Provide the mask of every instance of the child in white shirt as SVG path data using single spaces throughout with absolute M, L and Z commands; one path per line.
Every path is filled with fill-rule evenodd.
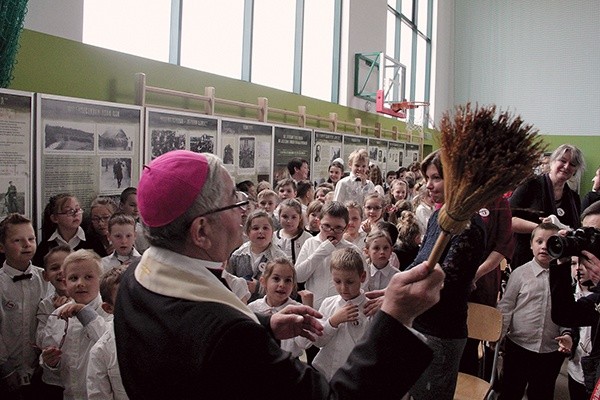
M 37 345 L 42 346 L 43 333 L 50 315 L 59 307 L 71 301 L 67 293 L 65 280 L 62 271 L 62 265 L 66 257 L 72 252 L 71 248 L 67 245 L 62 244 L 49 250 L 48 254 L 44 257 L 44 269 L 43 276 L 44 280 L 52 285 L 47 296 L 39 303 L 37 313 L 38 324 L 37 329 Z M 45 400 L 62 400 L 63 396 L 63 389 L 60 374 L 58 370 L 43 369 L 42 380 L 47 386 L 45 389 Z
M 35 341 L 37 323 L 36 314 L 39 301 L 47 295 L 48 286 L 42 276 L 43 270 L 32 265 L 31 261 L 36 251 L 36 236 L 30 220 L 20 214 L 11 213 L 0 224 L 0 251 L 5 254 L 6 259 L 0 271 L 0 398 L 29 398 L 39 390 L 40 382 L 34 382 L 33 378 L 38 366 L 39 350 L 32 345 Z
M 314 344 L 321 348 L 311 365 L 322 373 L 329 381 L 338 369 L 343 365 L 356 344 L 362 337 L 366 331 L 371 319 L 365 316 L 363 310 L 366 299 L 361 287 L 366 278 L 366 272 L 364 268 L 364 261 L 359 252 L 354 247 L 335 250 L 331 258 L 330 268 L 333 281 L 338 295 L 326 298 L 318 310 L 323 316 L 321 322 L 324 328 L 322 336 L 318 337 Z M 296 338 L 297 342 L 307 345 L 307 339 L 301 338 Z
M 553 399 L 555 383 L 565 358 L 565 353 L 571 352 L 572 340 L 569 331 L 558 326 L 551 320 L 551 310 L 549 272 L 549 265 L 552 258 L 547 251 L 547 240 L 560 229 L 552 223 L 541 223 L 531 233 L 531 247 L 534 257 L 531 261 L 517 268 L 512 272 L 504 295 L 497 307 L 503 314 L 503 332 L 506 336 L 504 362 L 503 366 L 504 372 L 500 399 L 521 399 L 526 391 L 528 399 Z
M 249 302 L 261 297 L 259 292 L 260 284 L 259 279 L 267 262 L 279 257 L 285 257 L 285 253 L 276 246 L 272 245 L 273 231 L 273 224 L 272 220 L 264 210 L 254 210 L 247 218 L 245 225 L 245 232 L 249 240 L 232 253 L 227 264 L 227 271 L 236 276 L 244 278 L 248 281 L 248 288 L 251 294 Z
M 295 199 L 286 199 L 281 202 L 279 206 L 279 220 L 282 228 L 273 233 L 273 243 L 284 252 L 290 261 L 294 264 L 304 242 L 308 239 L 313 236 L 304 230 L 304 222 L 302 208 L 300 202 Z
M 306 282 L 305 288 L 314 294 L 314 308 L 318 309 L 325 298 L 334 295 L 336 291 L 330 271 L 330 261 L 333 250 L 351 247 L 360 253 L 359 249 L 351 243 L 342 238 L 348 224 L 349 216 L 348 211 L 344 205 L 339 202 L 333 201 L 324 205 L 322 212 L 319 235 L 308 239 L 304 244 L 296 261 L 295 266 L 299 282 Z M 363 260 L 365 267 L 367 262 Z
M 368 178 L 368 173 L 369 157 L 368 152 L 364 149 L 358 149 L 351 153 L 349 157 L 349 165 L 351 170 L 350 175 L 338 181 L 335 187 L 334 200 L 344 203 L 348 201 L 355 201 L 360 204 L 363 204 L 366 195 L 375 191 L 374 184 Z
M 63 265 L 63 274 L 66 280 L 66 286 L 67 294 L 74 300 L 57 309 L 48 320 L 43 333 L 42 346 L 42 364 L 43 368 L 59 370 L 64 391 L 64 400 L 87 399 L 86 382 L 86 374 L 89 352 L 94 344 L 106 331 L 109 315 L 101 308 L 102 300 L 99 293 L 99 283 L 102 272 L 101 260 L 99 256 L 93 252 L 83 249 L 74 252 L 65 258 Z
M 274 214 L 274 212 L 278 206 L 279 202 L 279 197 L 277 193 L 270 189 L 266 189 L 258 192 L 257 198 L 258 208 L 262 209 L 268 213 L 269 217 L 271 217 L 274 225 L 274 229 L 279 229 L 280 227 L 279 223 Z
M 373 230 L 367 237 L 365 241 L 365 247 L 364 252 L 367 258 L 369 273 L 369 279 L 366 291 L 385 289 L 389 283 L 393 275 L 399 272 L 399 269 L 394 267 L 390 264 L 390 259 L 392 252 L 392 242 L 388 233 L 382 230 Z
M 262 275 L 260 278 L 261 286 L 265 291 L 265 296 L 247 305 L 254 313 L 265 315 L 271 315 L 282 310 L 285 307 L 289 305 L 297 305 L 301 304 L 290 298 L 291 294 L 296 291 L 297 287 L 296 274 L 294 267 L 287 258 L 281 257 L 268 262 Z M 291 353 L 295 358 L 302 354 L 303 348 L 292 339 L 281 340 L 281 348 Z
M 110 320 L 107 324 L 107 330 L 91 348 L 87 368 L 87 400 L 127 400 L 128 398 L 122 383 L 116 352 L 116 346 L 113 323 Z M 103 300 L 102 309 L 107 313 L 112 315 L 113 313 L 117 292 L 125 267 L 122 266 L 118 267 L 114 267 L 103 275 L 100 284 L 100 293 Z
M 134 248 L 136 237 L 136 233 L 135 228 L 136 224 L 135 220 L 132 216 L 121 213 L 114 213 L 108 222 L 109 238 L 115 250 L 112 254 L 102 258 L 102 263 L 103 271 L 106 272 L 115 267 L 123 265 L 127 265 L 141 258 L 141 254 Z

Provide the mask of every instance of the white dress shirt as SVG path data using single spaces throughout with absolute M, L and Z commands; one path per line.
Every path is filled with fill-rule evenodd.
M 385 289 L 389 283 L 393 275 L 400 272 L 399 269 L 394 267 L 389 263 L 383 268 L 379 269 L 372 264 L 373 263 L 369 264 L 369 272 L 370 274 L 368 283 L 367 288 L 368 291 L 376 290 Z
M 281 311 L 282 309 L 288 305 L 298 305 L 302 304 L 290 298 L 289 298 L 281 305 L 277 307 L 270 306 L 267 302 L 267 296 L 254 301 L 247 305 L 249 309 L 258 314 L 270 316 L 277 312 Z M 296 343 L 297 342 L 293 339 L 289 339 L 281 340 L 280 347 L 285 350 L 291 353 L 294 357 L 298 357 L 302 354 L 304 347 Z
M 36 339 L 37 320 L 36 315 L 39 301 L 46 296 L 48 289 L 48 283 L 44 281 L 42 274 L 43 270 L 30 264 L 25 271 L 17 270 L 5 262 L 0 270 L 0 370 L 2 378 L 13 372 L 17 372 L 20 385 L 28 384 L 35 368 L 38 364 L 38 358 L 39 352 L 33 345 Z M 24 274 L 31 274 L 31 278 L 14 282 L 12 278 Z
M 110 320 L 107 324 L 107 330 L 93 346 L 90 352 L 89 360 L 87 368 L 87 400 L 127 400 L 128 398 L 122 383 L 119 367 L 117 359 L 116 346 L 113 323 Z
M 86 375 L 89 353 L 92 347 L 107 329 L 107 321 L 112 319 L 112 315 L 106 313 L 101 307 L 102 301 L 99 295 L 68 321 L 68 329 L 62 349 L 62 354 L 59 364 L 54 368 L 42 363 L 43 368 L 59 370 L 63 387 L 65 388 L 63 395 L 65 400 L 78 400 L 87 398 L 86 389 Z M 55 317 L 49 317 L 43 334 L 42 345 L 43 349 L 49 346 L 58 347 L 64 334 L 65 320 Z M 67 304 L 57 309 L 53 314 L 58 314 Z
M 561 334 L 562 329 L 551 320 L 551 309 L 549 277 L 549 270 L 540 266 L 534 258 L 533 260 L 517 268 L 512 272 L 508 281 L 505 293 L 497 307 L 503 313 L 503 335 L 508 331 L 507 336 L 516 344 L 528 350 L 538 353 L 548 353 L 558 350 L 558 344 L 555 338 Z
M 78 227 L 76 234 L 68 241 L 63 238 L 59 233 L 58 229 L 49 237 L 48 241 L 56 240 L 57 243 L 67 245 L 72 249 L 73 249 L 79 245 L 81 241 L 86 241 L 85 231 L 80 227 Z
M 133 247 L 129 255 L 125 256 L 118 255 L 116 251 L 109 255 L 102 258 L 102 264 L 103 272 L 105 273 L 115 267 L 119 267 L 122 265 L 127 265 L 141 258 L 141 254 Z
M 304 244 L 297 258 L 295 267 L 296 269 L 298 282 L 306 282 L 305 288 L 313 293 L 314 297 L 313 308 L 318 309 L 325 298 L 336 295 L 337 294 L 334 285 L 330 270 L 330 263 L 331 255 L 334 250 L 353 247 L 362 255 L 359 249 L 351 243 L 343 239 L 334 246 L 330 240 L 321 241 L 320 234 L 307 240 Z M 366 271 L 366 263 L 363 256 L 363 261 Z
M 366 298 L 363 291 L 360 295 L 353 299 L 348 301 L 343 300 L 340 295 L 329 297 L 323 301 L 319 311 L 323 316 L 321 322 L 324 328 L 322 336 L 318 337 L 314 344 L 321 349 L 313 361 L 313 366 L 318 370 L 323 373 L 329 381 L 338 369 L 344 364 L 356 344 L 363 336 L 372 319 L 364 315 L 363 309 Z M 341 323 L 336 329 L 329 322 L 330 317 L 337 311 L 349 303 L 358 305 L 359 313 L 357 321 Z
M 55 298 L 59 295 L 55 291 L 55 287 L 49 284 L 49 294 L 39 303 L 37 313 L 37 320 L 38 318 L 36 341 L 37 346 L 41 348 L 43 340 L 45 327 L 49 318 L 56 318 L 48 316 L 55 311 L 54 302 Z M 57 369 L 52 369 L 43 368 L 42 381 L 48 385 L 62 386 L 60 375 L 60 371 Z
M 334 201 L 338 201 L 344 203 L 348 201 L 356 201 L 361 207 L 364 203 L 364 199 L 366 195 L 375 191 L 375 186 L 370 180 L 366 180 L 364 184 L 362 182 L 357 176 L 350 172 L 350 175 L 338 181 L 335 187 L 334 197 Z

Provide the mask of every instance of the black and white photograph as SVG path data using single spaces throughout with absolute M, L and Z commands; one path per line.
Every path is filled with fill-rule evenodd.
M 231 143 L 229 143 L 224 146 L 222 158 L 225 165 L 233 165 L 234 163 L 234 151 L 233 147 Z
M 33 194 L 33 159 L 32 155 L 33 143 L 33 95 L 29 93 L 14 91 L 6 89 L 0 89 L 0 219 L 11 212 L 18 212 L 24 214 L 31 215 L 31 210 Z
M 190 150 L 194 152 L 201 153 L 209 153 L 214 154 L 216 149 L 215 148 L 216 138 L 215 140 L 215 135 L 204 134 L 200 136 L 190 136 Z
M 255 137 L 239 137 L 239 168 L 255 168 Z
M 174 150 L 186 150 L 186 135 L 175 130 L 167 129 L 154 129 L 151 133 L 151 146 L 152 152 L 151 159 L 154 159 L 161 155 Z
M 101 158 L 100 187 L 102 191 L 109 191 L 112 189 L 123 189 L 131 186 L 131 165 L 132 161 L 131 158 Z
M 106 151 L 111 152 L 120 151 L 124 151 L 128 152 L 132 150 L 133 146 L 133 141 L 131 137 L 124 128 L 116 127 L 108 127 L 99 133 L 98 144 L 99 151 Z
M 16 179 L 2 179 L 0 182 L 0 218 L 10 213 L 19 213 L 23 214 L 25 209 L 25 180 L 21 179 L 17 183 Z
M 90 124 L 80 124 L 64 122 L 58 122 L 50 123 L 45 123 L 44 130 L 44 139 L 46 151 L 57 151 L 92 152 L 95 150 L 94 135 L 94 126 Z
M 215 118 L 210 118 L 190 112 L 184 112 L 171 110 L 151 109 L 146 109 L 146 132 L 150 132 L 150 139 L 146 144 L 146 151 L 147 162 L 167 152 L 174 150 L 189 150 L 195 152 L 216 154 L 217 150 L 217 142 L 218 120 Z

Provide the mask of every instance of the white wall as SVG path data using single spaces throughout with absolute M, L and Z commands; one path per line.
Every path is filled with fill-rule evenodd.
M 431 86 L 433 89 L 431 95 L 431 104 L 430 111 L 431 117 L 437 126 L 444 112 L 454 107 L 454 25 L 455 21 L 454 8 L 454 0 L 437 0 L 437 7 L 434 11 L 433 19 L 437 20 L 437 24 L 432 35 L 432 67 Z
M 30 0 L 27 7 L 28 11 L 25 17 L 24 28 L 81 42 L 83 34 L 83 0 Z
M 354 96 L 354 58 L 356 53 L 369 53 L 385 51 L 386 39 L 387 0 L 356 0 L 354 1 L 344 1 L 343 8 L 340 71 L 340 104 L 359 109 L 364 110 L 366 101 Z M 374 112 L 374 103 L 371 108 Z
M 464 103 L 468 101 L 495 105 L 518 112 L 526 122 L 534 124 L 544 134 L 558 134 L 597 135 L 600 130 L 600 28 L 600 2 L 596 0 L 573 0 L 566 2 L 559 0 L 455 0 L 455 103 Z

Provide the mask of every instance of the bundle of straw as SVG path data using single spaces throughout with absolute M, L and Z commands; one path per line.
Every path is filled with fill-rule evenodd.
M 473 109 L 469 103 L 465 106 L 458 106 L 453 117 L 446 111 L 441 122 L 441 156 L 444 178 L 444 193 L 445 203 L 438 214 L 438 223 L 442 231 L 438 238 L 428 259 L 430 268 L 435 266 L 453 235 L 461 234 L 466 228 L 473 214 L 532 175 L 534 169 L 545 149 L 541 139 L 531 125 L 524 124 L 519 116 L 513 117 L 507 112 L 496 113 L 496 106 L 480 107 Z

